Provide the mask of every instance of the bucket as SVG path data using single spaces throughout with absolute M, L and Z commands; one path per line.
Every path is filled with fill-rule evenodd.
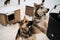
M 48 26 L 47 33 L 47 37 L 51 40 L 60 40 L 60 18 L 58 17 L 59 13 L 51 13 L 49 14 L 50 18 L 49 16 Z

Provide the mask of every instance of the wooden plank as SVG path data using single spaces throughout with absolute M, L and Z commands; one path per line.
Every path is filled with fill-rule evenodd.
M 26 15 L 31 16 L 32 16 L 34 11 L 34 7 L 28 6 L 26 6 L 26 7 L 25 11 L 26 9 L 25 13 Z
M 0 23 L 3 25 L 7 25 L 7 22 L 5 18 L 6 18 L 6 15 L 4 14 L 0 14 Z

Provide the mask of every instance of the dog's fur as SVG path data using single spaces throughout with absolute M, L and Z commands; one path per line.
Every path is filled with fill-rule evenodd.
M 18 24 L 20 24 L 20 28 L 18 30 L 17 37 L 16 35 L 16 40 L 21 36 L 25 38 L 27 38 L 31 36 L 33 34 L 40 33 L 41 32 L 46 33 L 47 29 L 47 25 L 48 25 L 46 22 L 46 15 L 45 15 L 49 10 L 49 9 L 44 7 L 44 0 L 43 0 L 41 4 L 38 4 L 34 3 L 34 8 L 35 8 L 33 16 L 33 20 L 32 21 L 31 20 L 29 24 L 29 22 L 24 16 L 24 19 Z M 25 34 L 26 33 L 28 34 Z
M 40 3 L 42 4 L 38 4 L 34 3 L 35 8 L 35 12 L 33 16 L 33 21 L 35 22 L 34 25 L 38 27 L 43 33 L 46 33 L 47 29 L 47 25 L 48 25 L 46 22 L 46 14 L 49 10 L 49 9 L 44 7 L 44 2 Z
M 16 36 L 16 40 L 21 36 L 22 37 L 27 38 L 32 35 L 32 30 L 33 30 L 32 26 L 33 22 L 32 21 L 28 21 L 24 16 L 24 18 L 20 23 L 19 21 L 20 26 L 19 24 L 20 28 L 19 27 L 18 32 Z

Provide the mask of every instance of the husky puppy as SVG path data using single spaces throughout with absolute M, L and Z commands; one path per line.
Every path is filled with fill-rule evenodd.
M 24 18 L 20 23 L 19 21 L 20 26 L 19 24 L 20 28 L 19 28 L 16 36 L 16 40 L 20 37 L 28 38 L 29 37 L 32 35 L 32 30 L 33 30 L 32 26 L 33 22 L 32 21 L 28 21 L 24 16 Z
M 33 22 L 34 20 L 33 25 L 34 25 L 44 33 L 46 33 L 47 29 L 47 25 L 48 25 L 46 22 L 46 14 L 49 10 L 49 9 L 44 7 L 44 0 L 42 0 L 42 2 L 43 3 L 39 4 L 34 3 L 34 8 L 35 8 L 33 16 Z

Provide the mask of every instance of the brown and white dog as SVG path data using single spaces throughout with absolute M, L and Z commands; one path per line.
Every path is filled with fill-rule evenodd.
M 32 21 L 28 21 L 25 16 L 24 19 L 20 22 L 19 23 L 20 25 L 18 26 L 20 26 L 17 33 L 16 38 L 16 40 L 20 38 L 18 37 L 22 37 L 27 38 L 32 35 L 32 31 L 33 31 L 32 27 L 31 27 L 33 23 Z
M 33 18 L 33 22 L 34 20 L 33 25 L 37 26 L 35 27 L 37 28 L 44 33 L 46 33 L 48 24 L 47 25 L 46 18 L 46 14 L 49 10 L 49 9 L 44 7 L 44 0 L 43 0 L 41 4 L 38 4 L 34 3 L 34 9 L 35 7 Z

